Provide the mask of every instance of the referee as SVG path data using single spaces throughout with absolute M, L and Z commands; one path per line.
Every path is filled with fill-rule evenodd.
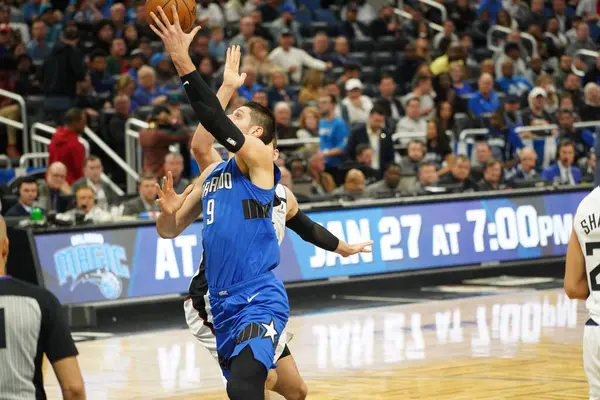
M 9 249 L 5 220 L 0 216 L 0 399 L 5 400 L 17 400 L 46 399 L 43 383 L 42 371 L 43 355 L 46 354 L 54 370 L 62 390 L 64 399 L 75 400 L 86 399 L 83 380 L 76 357 L 78 353 L 63 315 L 61 306 L 55 296 L 45 289 L 23 282 L 6 275 L 6 265 Z

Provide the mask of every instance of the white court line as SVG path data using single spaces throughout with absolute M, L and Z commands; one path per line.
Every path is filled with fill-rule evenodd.
M 415 298 L 392 297 L 374 296 L 347 295 L 335 295 L 335 298 L 339 298 L 343 299 L 365 301 L 375 301 L 379 302 L 383 301 L 390 302 L 400 302 L 404 303 L 408 302 L 413 303 L 432 301 L 435 299 Z

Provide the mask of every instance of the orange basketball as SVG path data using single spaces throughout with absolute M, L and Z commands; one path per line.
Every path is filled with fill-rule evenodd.
M 173 22 L 172 7 L 174 3 L 178 16 L 181 27 L 184 32 L 188 32 L 193 27 L 196 20 L 197 10 L 196 0 L 147 0 L 145 6 L 146 19 L 149 24 L 154 24 L 154 21 L 149 13 L 153 11 L 160 20 L 160 15 L 157 9 L 160 5 L 171 23 Z

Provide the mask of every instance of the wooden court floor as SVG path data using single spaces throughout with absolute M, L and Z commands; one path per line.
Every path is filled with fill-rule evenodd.
M 364 309 L 291 318 L 288 327 L 295 337 L 289 346 L 309 387 L 309 399 L 545 399 L 587 399 L 587 384 L 582 366 L 582 334 L 587 315 L 582 301 L 569 300 L 561 290 L 536 291 L 527 290 L 503 293 L 499 295 Z M 217 364 L 186 330 L 170 330 L 79 343 L 80 359 L 89 399 L 138 399 L 213 400 L 226 398 Z M 46 387 L 50 399 L 60 398 L 60 390 L 52 373 L 46 373 Z

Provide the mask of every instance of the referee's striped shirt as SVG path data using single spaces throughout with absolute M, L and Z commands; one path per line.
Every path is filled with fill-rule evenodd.
M 78 354 L 60 305 L 56 297 L 47 290 L 4 275 L 0 280 L 0 399 L 5 400 L 47 399 L 43 386 L 42 369 L 43 354 L 45 353 L 51 363 Z

